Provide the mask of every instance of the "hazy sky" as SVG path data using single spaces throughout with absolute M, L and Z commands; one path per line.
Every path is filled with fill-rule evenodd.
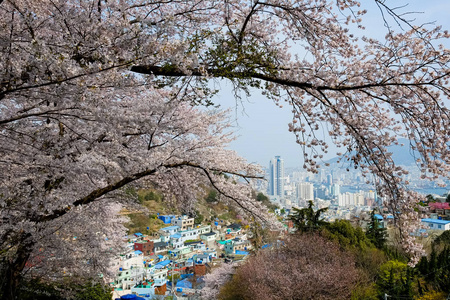
M 287 167 L 303 166 L 303 156 L 300 148 L 295 142 L 295 136 L 288 131 L 288 123 L 293 119 L 289 107 L 285 106 L 281 109 L 256 91 L 247 99 L 244 95 L 242 103 L 237 103 L 233 96 L 230 85 L 223 81 L 221 85 L 221 91 L 215 100 L 223 108 L 230 108 L 238 138 L 230 144 L 230 148 L 236 151 L 250 162 L 254 162 L 267 167 L 271 158 L 276 155 L 282 156 Z M 446 29 L 450 29 L 450 0 L 432 0 L 428 1 L 416 0 L 405 1 L 393 0 L 389 2 L 391 6 L 399 6 L 410 3 L 403 11 L 418 11 L 423 13 L 406 16 L 410 19 L 415 18 L 416 24 L 435 21 Z M 367 20 L 365 34 L 369 36 L 383 37 L 386 32 L 376 10 Z M 329 153 L 329 158 L 333 158 L 336 151 Z

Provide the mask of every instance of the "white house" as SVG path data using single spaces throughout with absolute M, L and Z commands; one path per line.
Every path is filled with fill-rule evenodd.
M 426 226 L 427 229 L 434 230 L 450 230 L 450 221 L 445 220 L 433 219 L 426 218 L 421 220 L 422 224 Z

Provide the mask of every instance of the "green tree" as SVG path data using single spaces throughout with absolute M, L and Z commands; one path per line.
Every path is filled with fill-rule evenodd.
M 256 200 L 261 202 L 268 201 L 269 201 L 269 198 L 261 192 L 259 192 L 256 196 Z
M 112 293 L 111 289 L 102 283 L 95 280 L 87 279 L 82 279 L 78 282 L 75 281 L 79 279 L 67 278 L 61 283 L 55 283 L 45 282 L 39 279 L 35 279 L 24 282 L 23 286 L 18 290 L 19 299 L 24 300 L 65 300 L 69 299 L 84 300 L 110 300 L 112 297 Z
M 380 221 L 376 218 L 375 214 L 375 210 L 374 209 L 371 213 L 371 219 L 367 227 L 366 235 L 377 248 L 382 249 L 383 249 L 386 243 L 387 236 L 386 229 L 382 227 Z
M 201 224 L 203 222 L 204 218 L 204 216 L 198 211 L 197 210 L 194 218 L 194 223 L 197 224 Z
M 449 293 L 450 291 L 450 245 L 445 245 L 443 249 L 442 248 L 438 248 L 433 245 L 431 254 L 430 254 L 429 258 L 424 257 L 418 262 L 417 269 L 419 273 L 434 290 Z
M 404 299 L 413 299 L 413 294 L 412 282 L 413 276 L 412 269 L 407 266 L 407 264 L 396 260 L 391 260 L 383 264 L 380 268 L 379 277 L 377 281 L 378 292 L 380 297 L 382 297 L 386 294 L 395 299 L 396 297 Z
M 211 189 L 205 199 L 207 203 L 217 202 L 217 191 L 213 189 Z
M 329 238 L 338 242 L 342 247 L 352 249 L 350 248 L 363 249 L 373 247 L 372 243 L 367 237 L 361 227 L 354 227 L 349 221 L 345 220 L 335 220 L 337 221 L 328 224 L 323 230 L 323 234 Z
M 300 209 L 296 208 L 293 208 L 293 214 L 289 216 L 289 220 L 293 221 L 295 228 L 301 232 L 312 231 L 316 230 L 328 224 L 328 222 L 322 220 L 321 215 L 329 208 L 324 208 L 314 211 L 314 206 L 313 201 L 308 201 L 308 207 Z

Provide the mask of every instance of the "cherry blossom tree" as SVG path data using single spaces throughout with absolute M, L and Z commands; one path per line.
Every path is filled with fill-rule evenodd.
M 374 0 L 375 8 L 381 12 L 380 19 L 384 19 L 387 28 L 385 38 L 380 40 L 365 35 L 362 21 L 367 12 L 361 3 L 351 0 L 324 1 L 320 0 L 291 1 L 265 0 L 214 2 L 196 1 L 188 16 L 173 10 L 170 19 L 178 25 L 195 20 L 199 23 L 192 34 L 185 34 L 189 29 L 173 27 L 172 41 L 177 45 L 177 55 L 164 62 L 133 65 L 131 71 L 158 77 L 165 82 L 182 82 L 189 86 L 201 87 L 204 80 L 212 78 L 226 78 L 233 82 L 236 90 L 250 91 L 250 87 L 260 89 L 279 106 L 285 103 L 292 109 L 293 119 L 289 126 L 303 150 L 306 170 L 317 173 L 323 155 L 328 152 L 328 142 L 320 137 L 320 132 L 327 132 L 335 144 L 343 149 L 339 156 L 364 172 L 374 174 L 376 187 L 385 204 L 395 216 L 405 248 L 412 256 L 414 265 L 421 250 L 413 241 L 409 233 L 420 223 L 415 207 L 421 196 L 409 190 L 407 181 L 402 178 L 409 173 L 394 162 L 387 148 L 398 143 L 399 136 L 411 141 L 406 147 L 415 151 L 422 178 L 431 180 L 449 176 L 449 120 L 448 99 L 449 51 L 442 45 L 449 37 L 449 33 L 438 26 L 415 24 L 406 19 L 400 8 L 390 8 L 385 1 Z M 167 18 L 153 15 L 141 22 L 155 26 Z
M 3 1 L 0 5 L 1 88 L 0 93 L 0 236 L 1 296 L 5 299 L 14 299 L 21 280 L 24 276 L 45 278 L 55 280 L 68 276 L 94 277 L 101 273 L 107 277 L 109 259 L 118 253 L 125 233 L 121 218 L 116 215 L 128 199 L 123 188 L 130 185 L 152 185 L 164 192 L 167 200 L 187 211 L 193 208 L 201 186 L 212 185 L 219 193 L 219 198 L 237 206 L 245 213 L 265 219 L 265 209 L 251 198 L 251 185 L 241 183 L 240 179 L 260 178 L 261 170 L 223 147 L 233 138 L 228 129 L 229 123 L 225 112 L 199 110 L 191 105 L 197 96 L 196 91 L 184 89 L 176 84 L 164 87 L 149 79 L 133 75 L 127 69 L 131 62 L 149 56 L 156 44 L 149 40 L 152 34 L 123 17 L 124 6 L 139 2 L 117 3 L 90 1 Z M 161 48 L 164 57 L 171 56 Z M 155 38 L 167 29 L 155 33 Z
M 217 297 L 212 299 L 350 299 L 352 290 L 356 285 L 360 276 L 355 266 L 355 260 L 351 253 L 341 250 L 339 245 L 317 234 L 307 233 L 299 235 L 292 235 L 284 243 L 274 244 L 273 248 L 261 251 L 255 256 L 251 257 L 241 266 L 236 271 L 232 280 L 223 287 Z M 214 296 L 211 292 L 209 295 Z
M 417 251 L 408 234 L 418 217 L 413 208 L 418 196 L 407 190 L 407 182 L 401 178 L 407 172 L 395 164 L 386 148 L 402 136 L 407 137 L 419 154 L 418 163 L 425 179 L 449 175 L 448 122 L 448 50 L 438 44 L 450 35 L 439 27 L 414 26 L 382 1 L 374 0 L 382 12 L 405 29 L 396 31 L 390 26 L 384 41 L 363 36 L 361 21 L 366 12 L 357 1 L 291 0 L 166 1 L 144 0 L 0 0 L 0 166 L 1 248 L 4 298 L 11 296 L 22 274 L 35 272 L 38 268 L 25 268 L 30 258 L 70 266 L 80 265 L 80 260 L 70 263 L 57 253 L 95 245 L 99 251 L 87 251 L 80 269 L 103 265 L 103 260 L 121 231 L 120 220 L 107 217 L 120 208 L 121 188 L 131 184 L 152 183 L 170 194 L 184 207 L 191 208 L 199 182 L 209 182 L 225 197 L 248 212 L 259 213 L 261 208 L 248 200 L 248 188 L 225 178 L 223 173 L 245 178 L 257 177 L 259 170 L 222 148 L 230 138 L 226 130 L 228 124 L 223 113 L 206 113 L 192 108 L 191 104 L 210 104 L 214 91 L 210 82 L 224 78 L 233 82 L 236 91 L 249 92 L 251 88 L 259 88 L 279 106 L 285 101 L 292 108 L 293 118 L 290 128 L 304 152 L 306 169 L 315 172 L 329 145 L 315 134 L 322 129 L 328 132 L 334 143 L 344 148 L 343 158 L 366 171 L 375 174 L 378 191 L 396 216 L 407 248 L 412 253 Z M 50 250 L 55 245 L 67 248 L 63 251 Z
M 218 267 L 214 269 L 208 274 L 204 276 L 204 281 L 205 285 L 201 292 L 201 298 L 206 300 L 217 299 L 221 288 L 230 280 L 232 276 L 235 271 L 233 263 L 224 263 Z

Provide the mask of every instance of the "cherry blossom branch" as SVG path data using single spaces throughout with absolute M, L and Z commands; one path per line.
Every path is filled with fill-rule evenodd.
M 105 187 L 94 190 L 86 196 L 73 202 L 72 204 L 67 206 L 64 208 L 55 210 L 48 215 L 31 218 L 32 221 L 39 222 L 47 222 L 58 218 L 66 214 L 73 208 L 78 206 L 90 204 L 101 197 L 113 191 L 121 188 L 128 184 L 138 180 L 155 174 L 162 168 L 170 169 L 179 168 L 186 166 L 203 170 L 207 176 L 211 184 L 213 184 L 215 188 L 228 198 L 232 199 L 244 209 L 247 209 L 240 204 L 238 199 L 236 199 L 231 196 L 226 194 L 214 185 L 214 181 L 208 171 L 209 170 L 214 172 L 227 173 L 239 176 L 243 178 L 263 179 L 259 176 L 246 175 L 235 172 L 216 169 L 215 168 L 209 169 L 206 168 L 188 161 L 184 161 L 179 163 L 167 164 L 161 165 L 156 168 L 137 173 L 127 176 L 116 182 Z

